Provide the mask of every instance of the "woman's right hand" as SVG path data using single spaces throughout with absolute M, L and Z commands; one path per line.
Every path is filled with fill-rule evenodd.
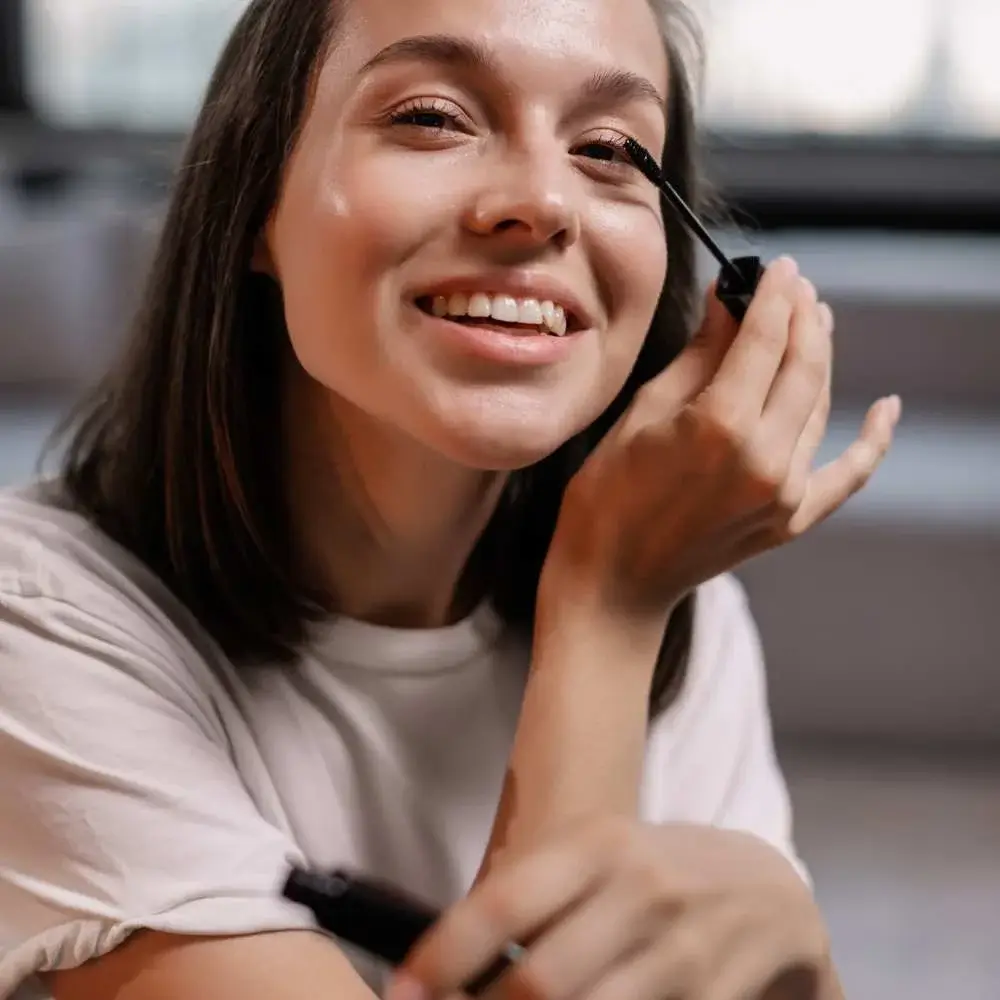
M 705 321 L 687 349 L 659 376 L 643 387 L 625 414 L 581 468 L 567 488 L 546 569 L 630 613 L 666 612 L 694 587 L 757 554 L 797 538 L 833 513 L 866 483 L 888 451 L 901 408 L 897 397 L 884 398 L 870 408 L 859 438 L 836 460 L 814 471 L 812 462 L 825 434 L 830 406 L 833 315 L 792 261 L 783 257 L 768 268 L 739 330 L 710 290 Z

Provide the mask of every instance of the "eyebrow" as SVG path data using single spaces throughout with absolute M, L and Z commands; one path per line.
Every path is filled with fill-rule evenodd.
M 481 42 L 449 34 L 435 34 L 403 38 L 387 46 L 366 62 L 359 72 L 359 76 L 363 76 L 382 66 L 413 61 L 431 62 L 454 69 L 475 72 L 500 78 L 504 76 L 497 55 Z M 620 104 L 636 101 L 654 102 L 663 115 L 667 115 L 667 101 L 654 84 L 645 77 L 625 69 L 604 69 L 596 72 L 585 81 L 579 89 L 580 103 L 597 106 Z

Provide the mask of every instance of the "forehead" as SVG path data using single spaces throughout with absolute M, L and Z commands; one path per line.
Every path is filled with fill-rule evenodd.
M 593 70 L 626 69 L 650 79 L 666 95 L 668 75 L 667 59 L 656 18 L 648 0 L 347 0 L 336 44 L 322 75 L 342 76 L 358 69 L 383 48 L 406 37 L 445 34 L 478 40 L 495 52 L 504 70 L 522 89 L 554 87 L 563 79 L 568 87 Z

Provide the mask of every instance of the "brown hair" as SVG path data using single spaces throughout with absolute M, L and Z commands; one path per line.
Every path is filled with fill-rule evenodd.
M 277 198 L 285 162 L 296 140 L 317 67 L 335 38 L 340 4 L 297 0 L 251 0 L 220 58 L 183 158 L 128 350 L 63 430 L 73 430 L 61 475 L 70 504 L 146 563 L 180 597 L 236 663 L 290 662 L 306 637 L 308 623 L 330 613 L 294 568 L 288 510 L 276 470 L 282 469 L 277 369 L 287 340 L 279 287 L 249 268 L 254 241 Z M 633 370 L 614 403 L 596 422 L 537 465 L 514 473 L 472 561 L 505 623 L 530 637 L 538 581 L 566 484 L 642 385 L 668 365 L 687 342 L 695 301 L 695 252 L 688 232 L 666 212 L 670 265 L 660 302 Z M 689 203 L 697 203 L 691 63 L 669 28 L 679 4 L 659 0 L 670 61 L 669 120 L 664 172 Z M 672 615 L 656 668 L 650 711 L 657 714 L 681 682 L 692 636 L 694 595 Z

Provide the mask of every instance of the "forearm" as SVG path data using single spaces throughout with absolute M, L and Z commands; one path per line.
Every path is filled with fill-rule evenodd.
M 554 585 L 540 592 L 530 671 L 501 799 L 479 877 L 504 852 L 518 853 L 548 838 L 562 828 L 587 817 L 610 814 L 636 816 L 647 732 L 648 704 L 653 673 L 668 615 L 643 622 L 626 622 L 589 600 L 572 600 L 568 591 Z

